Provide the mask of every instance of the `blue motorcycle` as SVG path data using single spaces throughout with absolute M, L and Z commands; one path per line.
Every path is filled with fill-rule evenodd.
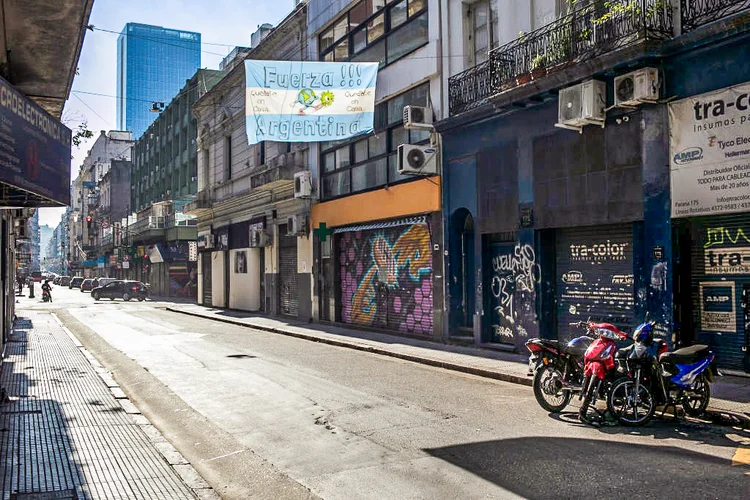
M 664 407 L 662 415 L 669 407 L 673 407 L 676 416 L 678 405 L 682 407 L 687 415 L 698 417 L 704 413 L 709 403 L 711 390 L 710 385 L 714 380 L 714 376 L 719 374 L 714 365 L 714 355 L 706 345 L 694 345 L 667 353 L 667 344 L 662 340 L 653 338 L 653 322 L 646 322 L 637 327 L 633 335 L 634 344 L 628 348 L 622 349 L 617 353 L 618 372 L 624 376 L 614 382 L 607 399 L 608 409 L 623 425 L 634 426 L 644 425 L 650 421 L 659 405 Z

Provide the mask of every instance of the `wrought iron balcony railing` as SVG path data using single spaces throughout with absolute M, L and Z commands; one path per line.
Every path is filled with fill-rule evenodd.
M 451 115 L 463 112 L 483 104 L 494 95 L 574 64 L 589 60 L 618 49 L 651 40 L 666 40 L 673 37 L 673 15 L 676 2 L 680 2 L 680 15 L 683 32 L 750 8 L 750 0 L 608 0 L 589 4 L 535 31 L 523 34 L 509 43 L 490 51 L 488 60 L 449 78 L 449 107 Z
M 681 9 L 682 27 L 683 31 L 690 31 L 699 27 L 743 11 L 750 9 L 750 0 L 680 0 L 681 4 Z

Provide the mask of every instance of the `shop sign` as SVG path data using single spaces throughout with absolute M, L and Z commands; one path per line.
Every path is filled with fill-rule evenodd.
M 750 275 L 750 238 L 745 232 L 743 228 L 731 228 L 723 227 L 717 227 L 707 228 L 704 246 L 704 259 L 705 275 Z
M 669 104 L 672 217 L 681 217 L 738 212 L 750 210 L 750 82 L 740 85 L 674 102 Z
M 734 282 L 718 282 L 700 282 L 701 329 L 708 331 L 716 331 L 732 333 L 736 333 L 736 320 L 735 301 Z
M 114 255 L 112 255 L 109 257 L 109 261 L 110 265 L 116 265 L 117 263 L 117 257 Z
M 124 261 L 122 264 L 122 269 L 129 269 L 130 267 L 130 262 L 128 261 Z
M 57 203 L 70 205 L 70 180 L 71 130 L 17 90 L 5 80 L 0 77 L 0 158 L 0 181 L 35 194 Z
M 621 261 L 626 260 L 627 250 L 630 244 L 627 242 L 621 242 L 608 240 L 596 241 L 591 243 L 571 244 L 569 248 L 571 261 L 581 261 L 599 264 L 608 261 Z

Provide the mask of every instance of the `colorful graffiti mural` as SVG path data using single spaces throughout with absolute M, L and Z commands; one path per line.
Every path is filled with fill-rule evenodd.
M 188 261 L 175 261 L 169 263 L 169 295 L 172 297 L 197 297 L 197 263 Z
M 342 322 L 385 328 L 405 333 L 432 334 L 433 326 L 432 263 L 430 231 L 426 223 L 365 231 L 347 232 L 339 236 Z

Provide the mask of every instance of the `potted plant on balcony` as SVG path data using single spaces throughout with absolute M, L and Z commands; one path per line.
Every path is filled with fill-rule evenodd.
M 547 74 L 547 58 L 546 54 L 539 54 L 533 58 L 531 62 L 531 75 L 532 79 L 536 80 L 543 77 Z

